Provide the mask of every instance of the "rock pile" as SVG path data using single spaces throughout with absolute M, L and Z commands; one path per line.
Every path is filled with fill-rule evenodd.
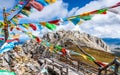
M 38 47 L 41 45 L 37 44 L 34 40 L 30 40 L 32 41 L 29 41 L 21 47 L 22 46 L 17 46 L 12 50 L 1 55 L 0 58 L 0 69 L 5 70 L 13 71 L 18 75 L 38 75 L 38 74 L 40 71 L 40 64 L 38 63 L 38 59 L 40 56 L 40 52 L 42 52 L 42 49 L 43 47 Z M 41 50 L 39 49 L 40 48 L 41 48 Z

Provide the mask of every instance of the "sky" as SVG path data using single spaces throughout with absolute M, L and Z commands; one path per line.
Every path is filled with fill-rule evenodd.
M 20 23 L 29 22 L 33 22 L 46 21 L 55 19 L 60 18 L 64 18 L 69 17 L 75 15 L 81 14 L 81 13 L 90 11 L 98 9 L 105 7 L 107 7 L 116 4 L 118 2 L 120 2 L 120 0 L 59 0 L 55 3 L 47 6 L 40 12 L 36 11 L 38 10 L 32 9 L 34 10 L 30 15 L 30 16 L 20 20 Z M 35 32 L 33 30 L 33 34 L 38 35 L 44 34 L 48 32 L 54 32 L 58 30 L 65 29 L 74 31 L 79 30 L 80 32 L 84 32 L 92 35 L 95 36 L 102 38 L 120 38 L 120 26 L 119 28 L 120 20 L 120 7 L 116 8 L 111 10 L 113 10 L 117 12 L 118 14 L 113 13 L 109 11 L 108 11 L 106 15 L 96 15 L 91 19 L 93 20 L 86 21 L 80 25 L 75 26 L 70 22 L 63 24 L 57 27 L 57 29 L 53 31 L 48 30 L 47 28 L 43 28 L 42 30 Z M 18 0 L 0 0 L 0 16 L 2 16 L 2 11 L 1 11 L 4 6 L 8 9 L 10 9 L 17 3 L 16 1 Z M 1 17 L 0 20 L 2 20 Z M 22 36 L 24 36 L 23 34 Z

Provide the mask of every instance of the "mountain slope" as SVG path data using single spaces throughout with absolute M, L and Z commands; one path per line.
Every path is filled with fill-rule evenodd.
M 95 37 L 85 33 L 81 33 L 78 31 L 69 31 L 61 30 L 63 31 L 58 31 L 54 33 L 48 33 L 43 36 L 43 39 L 47 40 L 53 43 L 60 45 L 64 47 L 65 46 L 71 46 L 67 44 L 64 43 L 67 43 L 68 41 L 68 43 L 72 41 L 73 42 L 79 45 L 80 46 L 85 47 L 89 47 L 95 49 L 101 50 L 105 51 L 110 52 L 109 48 L 105 42 L 103 41 L 102 40 L 102 39 Z

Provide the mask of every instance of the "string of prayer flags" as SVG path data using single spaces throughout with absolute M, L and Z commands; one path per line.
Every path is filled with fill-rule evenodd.
M 9 13 L 6 14 L 10 14 L 8 16 L 10 15 L 17 10 L 18 10 L 25 6 L 28 1 L 29 0 L 19 0 L 18 4 L 16 5 L 15 6 L 12 10 L 11 9 Z
M 44 26 L 49 29 L 52 30 L 56 29 L 56 25 L 55 24 L 51 24 L 46 22 L 40 22 L 41 25 Z
M 40 38 L 36 36 L 31 33 L 24 31 L 20 28 L 18 27 L 15 28 L 20 31 L 21 31 L 26 34 L 30 37 L 36 40 L 36 42 L 40 43 L 41 42 Z
M 19 40 L 14 39 L 12 40 L 8 40 L 4 43 L 0 49 L 0 54 L 1 54 L 8 51 L 13 49 L 15 45 L 18 41 Z
M 16 75 L 16 73 L 15 72 L 11 72 L 6 70 L 0 70 L 0 75 Z
M 23 27 L 27 29 L 29 29 L 29 24 L 22 24 Z
M 32 28 L 35 32 L 37 29 L 36 25 L 32 23 L 29 24 L 25 23 L 27 24 L 22 24 L 20 25 L 27 29 Z
M 33 35 L 32 36 L 36 41 L 36 42 L 40 43 L 41 42 L 40 38 Z

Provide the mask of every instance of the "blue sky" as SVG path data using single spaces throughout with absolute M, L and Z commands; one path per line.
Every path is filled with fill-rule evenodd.
M 84 6 L 93 0 L 74 0 L 76 1 L 70 0 L 64 0 L 62 1 L 68 4 L 68 9 L 69 11 L 76 7 L 79 7 L 80 8 Z M 12 1 L 6 0 L 0 0 L 0 5 L 1 5 L 3 6 L 0 6 L 0 16 L 2 16 L 2 8 L 5 7 L 6 7 L 8 11 L 13 8 L 14 5 L 17 4 L 18 0 L 10 0 Z M 4 18 L 0 17 L 0 21 L 1 20 Z M 1 4 L 5 4 L 3 5 Z
M 68 6 L 68 10 L 70 10 L 75 7 L 80 7 L 80 8 L 84 6 L 90 2 L 94 0 L 63 0 L 64 2 L 70 4 Z
M 116 4 L 118 2 L 120 2 L 120 0 L 59 0 L 55 3 L 47 6 L 40 12 L 39 12 L 34 9 L 32 10 L 34 10 L 30 15 L 29 17 L 25 17 L 25 18 L 20 20 L 20 22 L 24 22 L 26 21 L 33 22 L 46 21 L 58 18 L 62 18 L 71 16 L 81 14 L 81 13 L 90 11 L 98 9 L 109 6 Z M 55 31 L 63 29 L 72 30 L 79 30 L 79 31 L 87 33 L 98 37 L 105 38 L 107 37 L 112 38 L 120 38 L 120 28 L 119 26 L 120 22 L 120 6 L 119 8 L 113 9 L 111 10 L 117 12 L 119 13 L 119 14 L 115 14 L 111 12 L 108 11 L 106 15 L 96 15 L 89 21 L 85 21 L 83 24 L 75 26 L 70 22 L 66 23 L 68 24 L 63 24 L 58 27 L 57 28 Z M 15 5 L 17 0 L 0 0 L 0 16 L 2 16 L 2 9 L 5 5 L 7 9 L 11 9 Z M 32 32 L 36 35 L 43 34 L 51 31 L 46 28 L 41 29 L 43 30 L 36 32 Z M 1 21 L 1 17 L 0 19 Z

